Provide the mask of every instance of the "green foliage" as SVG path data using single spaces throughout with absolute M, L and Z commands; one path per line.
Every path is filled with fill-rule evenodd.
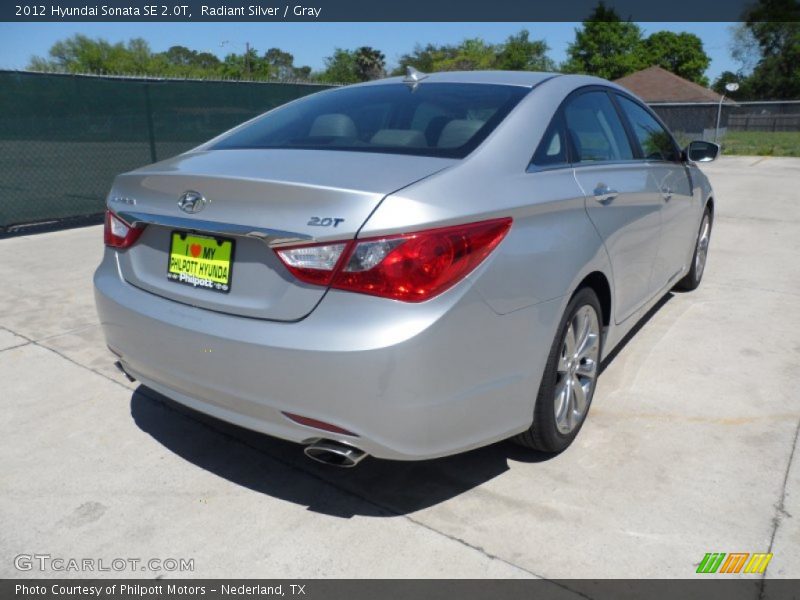
M 355 83 L 359 81 L 356 69 L 355 53 L 341 48 L 336 48 L 332 56 L 325 58 L 325 68 L 323 72 L 317 75 L 316 79 L 321 82 L 330 83 Z
M 568 59 L 562 66 L 562 70 L 573 73 L 584 73 L 613 80 L 650 66 L 657 65 L 684 78 L 704 86 L 709 84 L 704 74 L 711 62 L 703 47 L 702 40 L 694 34 L 683 32 L 658 31 L 645 38 L 640 27 L 634 23 L 622 21 L 615 11 L 601 2 L 577 32 L 575 42 L 568 47 Z
M 359 81 L 367 81 L 381 78 L 385 76 L 385 57 L 383 53 L 371 47 L 364 46 L 357 49 L 354 54 L 355 70 Z
M 708 80 L 704 74 L 710 64 L 711 60 L 704 50 L 702 40 L 695 34 L 684 32 L 678 33 L 666 31 L 652 33 L 643 43 L 644 58 L 648 65 L 657 65 L 679 76 L 704 86 L 708 86 Z
M 637 24 L 627 21 L 622 21 L 615 11 L 600 2 L 588 19 L 583 22 L 582 28 L 576 30 L 576 40 L 567 48 L 568 59 L 562 66 L 563 71 L 571 73 L 585 73 L 613 80 L 632 73 L 648 66 L 645 54 L 641 28 Z
M 271 48 L 260 56 L 254 47 L 241 54 L 231 53 L 222 61 L 210 52 L 198 52 L 182 46 L 172 46 L 166 52 L 153 53 L 145 40 L 138 38 L 131 39 L 127 44 L 120 43 L 112 44 L 102 39 L 95 39 L 79 34 L 55 43 L 49 51 L 49 58 L 31 57 L 28 67 L 31 71 L 139 75 L 147 75 L 188 78 L 220 78 L 274 80 L 308 79 L 312 70 L 307 66 L 295 67 L 293 55 L 276 48 Z
M 336 48 L 333 54 L 325 59 L 325 69 L 315 77 L 318 81 L 328 83 L 356 83 L 380 78 L 385 76 L 385 57 L 383 53 L 373 48 L 365 46 L 354 50 Z
M 487 70 L 493 67 L 496 58 L 495 47 L 479 38 L 473 38 L 471 39 L 466 39 L 447 56 L 443 57 L 435 66 L 435 71 Z
M 531 40 L 528 30 L 521 30 L 518 34 L 509 36 L 505 42 L 500 44 L 490 44 L 479 38 L 466 39 L 456 45 L 439 45 L 429 44 L 425 46 L 417 45 L 412 52 L 404 55 L 400 58 L 398 68 L 392 73 L 398 75 L 405 74 L 407 66 L 411 66 L 423 72 L 490 69 L 510 70 L 555 71 L 555 64 L 547 55 L 549 48 L 544 40 Z
M 718 92 L 728 81 L 738 81 L 741 89 L 732 95 L 738 99 L 767 100 L 800 99 L 800 32 L 800 5 L 794 0 L 760 0 L 746 13 L 746 20 L 732 29 L 731 56 L 742 66 L 737 73 L 724 72 L 715 82 L 714 87 Z
M 518 34 L 509 36 L 499 50 L 494 68 L 505 70 L 550 71 L 556 71 L 556 64 L 546 55 L 550 48 L 544 40 L 530 40 L 529 30 L 521 30 Z
M 78 73 L 153 75 L 172 77 L 274 80 L 315 80 L 326 83 L 353 83 L 380 78 L 386 74 L 385 55 L 380 51 L 368 46 L 350 50 L 338 48 L 326 59 L 323 71 L 313 74 L 309 66 L 295 66 L 293 54 L 273 47 L 261 54 L 253 47 L 241 53 L 230 53 L 222 60 L 208 52 L 198 52 L 182 46 L 174 46 L 163 52 L 153 54 L 146 41 L 136 38 L 128 42 L 112 44 L 102 39 L 93 39 L 79 34 L 52 45 L 48 58 L 32 57 L 28 69 L 39 71 L 62 71 Z M 639 25 L 621 20 L 614 10 L 606 7 L 601 2 L 576 33 L 576 39 L 569 47 L 567 61 L 561 66 L 565 72 L 584 73 L 614 79 L 655 64 L 702 85 L 708 85 L 704 73 L 710 62 L 698 37 L 688 33 L 657 32 L 644 39 Z M 530 31 L 522 30 L 495 45 L 478 38 L 465 39 L 456 45 L 417 45 L 413 51 L 402 56 L 393 74 L 404 74 L 408 65 L 425 72 L 490 69 L 510 70 L 555 71 L 557 67 L 548 55 L 549 47 L 544 40 L 531 39 Z M 787 26 L 794 26 L 794 51 L 797 55 L 797 24 L 752 23 L 741 37 L 752 45 L 763 44 L 770 48 L 770 58 L 759 63 L 760 73 L 764 81 L 760 88 L 785 84 L 787 67 L 798 64 L 799 55 L 789 62 L 774 49 L 787 49 L 787 40 L 781 37 Z M 761 0 L 762 4 L 781 4 L 792 0 Z
M 747 81 L 754 97 L 776 99 L 797 99 L 800 95 L 800 5 L 794 0 L 762 0 L 748 13 L 746 25 L 760 48 L 760 59 Z
M 49 52 L 50 60 L 34 57 L 30 66 L 44 66 L 47 71 L 84 72 L 103 74 L 116 73 L 145 74 L 149 73 L 151 52 L 148 43 L 140 38 L 131 39 L 126 45 L 122 43 L 111 44 L 103 39 L 93 40 L 84 35 L 77 34 L 71 38 L 54 43 Z

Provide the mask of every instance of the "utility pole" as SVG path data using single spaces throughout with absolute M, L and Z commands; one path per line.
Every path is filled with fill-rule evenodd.
M 249 52 L 250 50 L 250 46 L 249 42 L 245 42 L 244 67 L 244 79 L 251 79 L 251 68 Z M 222 40 L 219 45 L 221 48 L 227 45 L 231 45 L 240 47 L 238 43 L 233 43 L 228 40 Z
M 719 101 L 718 107 L 714 140 L 715 143 L 718 143 L 722 109 L 722 105 L 725 98 L 724 92 Z M 739 87 L 739 83 L 731 82 L 725 85 L 725 90 L 729 93 L 737 91 Z

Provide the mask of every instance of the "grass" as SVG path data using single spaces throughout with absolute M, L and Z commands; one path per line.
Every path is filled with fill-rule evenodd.
M 781 156 L 787 156 L 800 157 L 800 132 L 769 132 L 747 131 L 728 131 L 722 141 L 723 155 Z

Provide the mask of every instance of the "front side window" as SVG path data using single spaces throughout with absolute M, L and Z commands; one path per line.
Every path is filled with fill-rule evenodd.
M 605 161 L 633 160 L 633 153 L 630 143 L 617 113 L 608 95 L 602 91 L 581 93 L 570 99 L 565 106 L 564 111 L 568 135 L 572 146 L 574 163 L 585 163 Z
M 639 142 L 645 158 L 652 160 L 661 160 L 674 162 L 679 160 L 679 156 L 671 135 L 651 114 L 638 104 L 623 96 L 617 95 L 620 106 L 627 117 Z
M 362 152 L 377 152 L 462 158 L 479 145 L 530 90 L 526 87 L 502 85 L 422 82 L 414 88 L 399 83 L 346 88 L 312 95 L 270 112 L 238 130 L 231 132 L 215 143 L 212 149 L 271 148 L 340 150 Z

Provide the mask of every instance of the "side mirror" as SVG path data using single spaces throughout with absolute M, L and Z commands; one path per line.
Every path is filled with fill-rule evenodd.
M 697 140 L 690 142 L 685 151 L 685 152 L 688 159 L 695 162 L 709 162 L 714 160 L 719 156 L 721 149 L 720 145 L 710 142 Z

